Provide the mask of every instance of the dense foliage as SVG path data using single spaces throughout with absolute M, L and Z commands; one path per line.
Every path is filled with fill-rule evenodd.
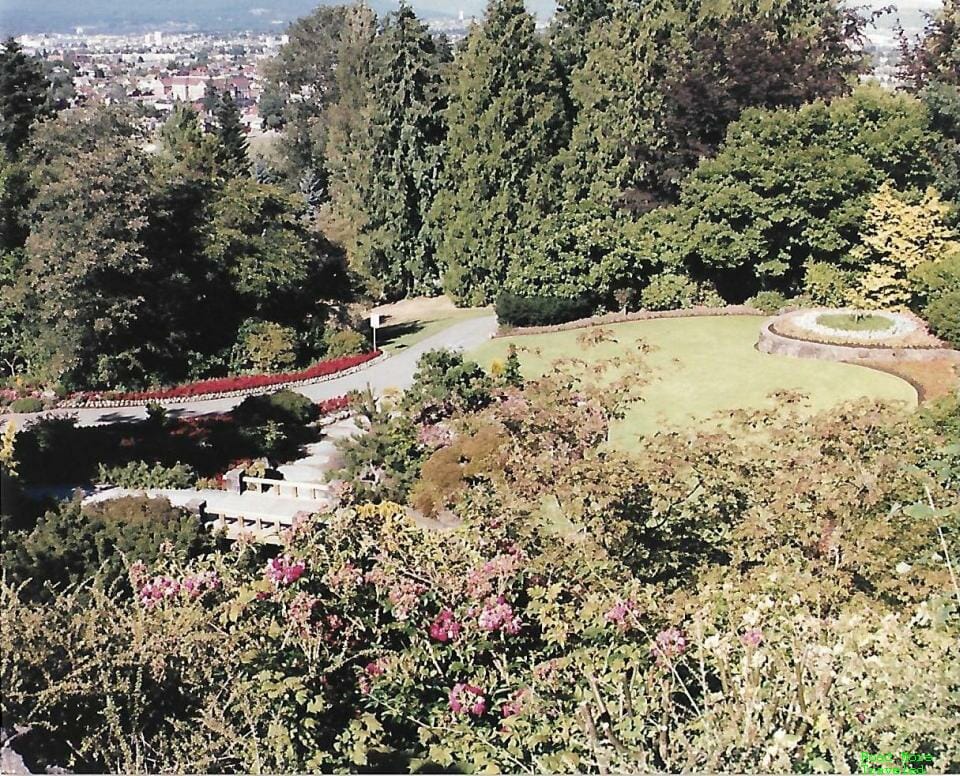
M 461 771 L 647 771 L 838 772 L 856 769 L 859 751 L 922 751 L 944 772 L 958 766 L 958 604 L 944 550 L 960 532 L 956 435 L 960 420 L 955 400 L 916 418 L 873 407 L 848 408 L 815 419 L 742 413 L 716 433 L 662 433 L 647 439 L 642 457 L 611 452 L 603 446 L 609 422 L 637 394 L 625 383 L 602 389 L 563 368 L 519 390 L 502 387 L 482 410 L 457 412 L 416 432 L 428 452 L 420 476 L 461 524 L 448 530 L 419 527 L 397 503 L 361 504 L 296 525 L 269 560 L 244 543 L 193 562 L 165 555 L 146 565 L 128 562 L 126 578 L 135 595 L 110 594 L 98 580 L 45 601 L 30 600 L 7 582 L 2 584 L 3 638 L 2 664 L 4 719 L 34 727 L 21 741 L 30 762 L 86 769 L 270 771 L 454 769 Z M 378 422 L 418 424 L 404 412 L 385 413 Z

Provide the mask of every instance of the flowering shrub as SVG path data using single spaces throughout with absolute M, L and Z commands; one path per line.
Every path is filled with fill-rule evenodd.
M 648 439 L 643 458 L 626 458 L 601 447 L 616 403 L 558 377 L 456 422 L 457 444 L 465 451 L 484 428 L 483 455 L 471 456 L 454 508 L 463 523 L 446 531 L 420 528 L 397 503 L 361 504 L 297 522 L 271 560 L 246 543 L 190 561 L 164 555 L 129 571 L 150 594 L 123 600 L 100 588 L 66 592 L 43 604 L 24 601 L 8 583 L 0 583 L 0 655 L 0 674 L 4 720 L 36 726 L 23 745 L 72 768 L 165 771 L 260 771 L 433 770 L 539 772 L 849 772 L 861 751 L 924 750 L 944 772 L 960 765 L 960 618 L 940 534 L 953 540 L 960 528 L 955 455 L 939 434 L 895 413 L 867 407 L 808 420 L 745 414 L 730 421 L 764 434 L 661 435 Z M 188 579 L 216 579 L 196 596 L 183 592 Z
M 313 379 L 333 374 L 354 367 L 378 357 L 382 351 L 372 351 L 318 362 L 309 368 L 295 372 L 243 375 L 205 380 L 169 388 L 146 391 L 121 393 L 111 392 L 84 392 L 75 394 L 70 398 L 85 401 L 105 400 L 112 401 L 139 401 L 188 398 L 202 395 L 224 393 L 261 388 Z

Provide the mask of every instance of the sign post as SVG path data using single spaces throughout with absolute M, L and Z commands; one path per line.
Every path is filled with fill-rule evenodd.
M 370 323 L 372 331 L 373 341 L 373 350 L 377 351 L 377 330 L 381 324 L 381 318 L 379 314 L 375 313 L 370 313 Z

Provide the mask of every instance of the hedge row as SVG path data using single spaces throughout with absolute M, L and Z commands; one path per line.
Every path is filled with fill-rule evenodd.
M 596 302 L 588 296 L 573 299 L 545 296 L 522 296 L 510 293 L 501 293 L 496 300 L 496 313 L 500 322 L 512 326 L 526 326 L 549 325 L 582 318 L 589 315 L 595 310 Z

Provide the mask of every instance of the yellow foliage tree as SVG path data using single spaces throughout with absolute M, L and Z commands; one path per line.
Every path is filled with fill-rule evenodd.
M 12 475 L 16 476 L 16 461 L 14 456 L 15 448 L 15 440 L 17 432 L 16 425 L 11 421 L 6 424 L 0 436 L 0 466 L 3 466 Z
M 941 260 L 950 251 L 960 248 L 957 234 L 946 225 L 946 217 L 950 211 L 950 205 L 943 202 L 935 189 L 929 188 L 917 204 L 909 203 L 886 182 L 872 198 L 862 235 L 862 243 L 852 253 L 852 257 L 864 270 L 857 285 L 849 290 L 848 301 L 853 306 L 874 309 L 886 308 L 893 309 L 905 308 L 911 300 L 912 294 L 909 273 L 922 263 Z

